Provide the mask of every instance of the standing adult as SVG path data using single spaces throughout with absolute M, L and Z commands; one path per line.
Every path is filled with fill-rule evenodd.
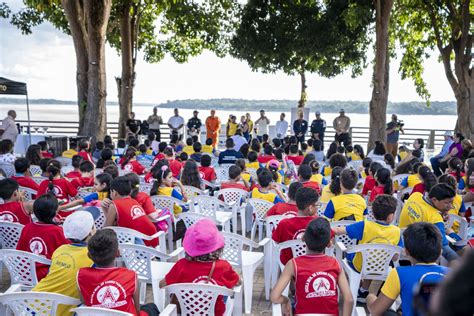
M 135 114 L 134 112 L 130 112 L 130 114 L 129 118 L 126 122 L 127 132 L 127 134 L 132 134 L 135 136 L 139 133 L 140 129 L 140 121 L 135 119 Z
M 254 130 L 254 123 L 251 118 L 250 113 L 246 113 L 246 119 L 249 129 L 248 127 L 249 137 L 249 141 L 252 137 L 252 134 Z
M 454 142 L 452 138 L 452 134 L 449 130 L 444 133 L 444 139 L 445 141 L 442 147 L 442 149 L 440 153 L 434 156 L 430 159 L 431 165 L 434 173 L 437 177 L 441 176 L 440 164 L 442 159 L 449 153 L 450 149 L 451 146 Z
M 312 123 L 310 129 L 311 133 L 311 137 L 316 140 L 316 139 L 321 141 L 321 150 L 324 150 L 324 136 L 326 128 L 326 121 L 323 119 L 321 119 L 321 114 L 319 111 L 315 113 L 316 119 L 312 121 Z
M 182 140 L 184 132 L 183 128 L 185 123 L 184 118 L 179 115 L 179 111 L 176 107 L 174 110 L 174 116 L 170 117 L 168 121 L 168 127 L 170 128 L 171 134 L 172 135 L 177 135 L 178 139 L 178 140 Z
M 194 136 L 198 136 L 199 137 L 201 129 L 202 124 L 200 119 L 198 117 L 199 112 L 196 110 L 194 110 L 193 113 L 193 117 L 189 119 L 188 123 L 187 124 L 188 131 L 188 135 L 192 137 Z
M 160 124 L 164 124 L 163 123 L 162 117 L 157 115 L 157 107 L 154 107 L 153 111 L 153 115 L 150 115 L 147 120 L 147 122 L 149 125 L 149 132 L 153 132 L 155 135 L 155 140 L 160 143 L 161 139 Z
M 230 115 L 228 122 L 227 121 L 226 134 L 227 138 L 229 138 L 235 135 L 237 131 L 238 127 L 238 123 L 236 121 L 236 116 L 234 115 Z
M 17 116 L 16 112 L 13 110 L 9 110 L 7 113 L 7 118 L 3 119 L 2 123 L 0 127 L 0 139 L 2 140 L 6 140 L 6 139 L 10 140 L 14 144 L 16 141 L 18 134 L 18 129 L 15 120 Z
M 333 124 L 333 126 L 336 132 L 335 137 L 335 141 L 339 143 L 344 145 L 344 147 L 346 147 L 351 144 L 351 138 L 349 132 L 350 128 L 350 124 L 351 122 L 349 117 L 345 116 L 345 110 L 341 109 L 339 112 L 340 115 L 334 119 Z
M 286 137 L 288 130 L 289 124 L 285 119 L 285 113 L 281 113 L 280 118 L 280 120 L 276 122 L 276 136 L 277 138 L 282 140 Z
M 255 124 L 254 129 L 258 140 L 261 142 L 263 141 L 263 135 L 266 134 L 268 135 L 268 125 L 270 124 L 270 120 L 266 117 L 265 112 L 264 110 L 260 110 L 260 118 L 255 121 Z
M 398 151 L 398 144 L 400 132 L 404 135 L 403 125 L 398 119 L 397 115 L 396 114 L 392 114 L 391 119 L 391 121 L 387 123 L 386 132 L 387 136 L 386 137 L 386 147 L 387 153 L 391 153 L 393 157 L 397 157 Z
M 210 115 L 206 120 L 205 125 L 206 125 L 207 137 L 208 139 L 212 139 L 212 145 L 215 149 L 218 141 L 221 124 L 220 119 L 215 115 L 216 111 L 215 110 L 211 110 Z
M 304 115 L 303 111 L 300 111 L 298 115 L 298 119 L 293 122 L 293 130 L 296 137 L 299 143 L 304 143 L 305 141 L 305 134 L 307 133 L 308 129 L 308 122 L 304 119 Z
M 244 114 L 241 118 L 238 128 L 242 132 L 243 136 L 247 141 L 247 143 L 250 139 L 250 132 L 249 125 L 247 121 L 247 119 L 245 115 Z

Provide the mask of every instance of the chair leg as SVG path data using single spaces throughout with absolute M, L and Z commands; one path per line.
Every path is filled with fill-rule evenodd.
M 139 282 L 140 286 L 140 304 L 144 304 L 145 303 L 146 295 L 146 289 L 147 285 L 146 282 Z
M 173 231 L 174 225 L 172 221 L 171 222 L 171 217 L 169 217 L 166 219 L 168 226 L 167 236 L 168 238 L 168 251 L 171 252 L 174 250 L 173 243 Z
M 278 258 L 279 254 L 276 246 L 272 244 L 272 250 L 271 269 L 271 287 L 272 289 L 275 285 L 278 279 L 279 269 L 280 269 L 279 265 L 279 261 Z
M 246 210 L 245 208 L 240 210 L 241 222 L 242 237 L 246 237 L 246 232 L 247 234 L 246 227 Z
M 159 288 L 159 280 L 152 278 L 152 283 L 153 299 L 154 303 L 158 308 L 161 312 L 165 307 L 165 290 Z
M 270 244 L 268 253 L 264 253 L 264 276 L 265 296 L 266 300 L 269 300 L 270 296 L 270 291 L 271 287 L 270 282 L 271 284 L 272 268 L 272 253 L 271 246 Z
M 250 239 L 253 240 L 255 239 L 255 235 L 257 227 L 257 225 L 255 222 L 252 226 Z
M 359 273 L 354 272 L 356 271 L 351 271 L 349 274 L 349 283 L 351 291 L 351 292 L 354 302 L 352 313 L 353 316 L 357 316 L 358 314 L 356 309 L 357 303 L 358 290 L 359 290 L 361 278 Z
M 242 269 L 242 274 L 244 282 L 243 281 L 244 293 L 245 313 L 249 314 L 251 311 L 252 302 L 253 294 L 253 276 L 254 272 L 252 266 L 243 266 Z
M 260 242 L 263 238 L 263 223 L 262 221 L 258 221 L 259 237 L 258 242 Z

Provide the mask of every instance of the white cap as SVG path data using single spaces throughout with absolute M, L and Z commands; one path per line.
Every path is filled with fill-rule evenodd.
M 76 211 L 67 217 L 63 225 L 63 229 L 65 237 L 69 239 L 82 240 L 86 238 L 89 234 L 94 226 L 94 220 L 92 214 L 86 211 Z
M 450 131 L 446 131 L 444 134 L 444 136 L 452 136 L 452 132 Z

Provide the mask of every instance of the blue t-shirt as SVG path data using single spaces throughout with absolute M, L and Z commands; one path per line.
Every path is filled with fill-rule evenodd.
M 244 157 L 242 153 L 234 150 L 232 149 L 227 149 L 219 154 L 218 164 L 235 164 L 236 160 Z

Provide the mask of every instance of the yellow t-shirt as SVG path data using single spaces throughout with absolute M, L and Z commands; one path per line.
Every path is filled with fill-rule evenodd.
M 91 267 L 93 262 L 88 256 L 87 246 L 68 244 L 70 245 L 63 245 L 56 249 L 52 255 L 51 264 L 48 275 L 41 280 L 31 291 L 44 292 L 48 292 L 61 294 L 75 298 L 80 299 L 80 295 L 77 286 L 76 277 L 79 269 L 85 267 Z M 57 315 L 73 315 L 67 311 L 77 306 L 59 305 Z
M 68 158 L 72 158 L 74 156 L 78 154 L 78 152 L 77 151 L 73 149 L 68 149 L 70 150 L 67 150 L 62 153 L 62 157 Z
M 360 196 L 361 195 L 350 193 L 352 194 L 341 194 L 337 196 L 331 198 L 330 202 L 326 208 L 325 214 L 332 215 L 334 216 L 328 216 L 329 218 L 333 218 L 334 222 L 353 215 L 356 221 L 360 221 L 364 219 L 364 213 L 367 208 L 365 199 Z M 331 211 L 331 202 L 333 208 Z
M 228 135 L 229 137 L 235 135 L 236 131 L 237 131 L 238 125 L 237 123 L 229 122 L 228 123 L 228 127 L 229 127 L 228 131 Z
M 213 149 L 212 145 L 202 145 L 202 149 L 201 152 L 204 153 L 213 154 L 214 148 Z M 194 153 L 194 150 L 193 151 Z
M 360 156 L 353 152 L 349 152 L 348 154 L 347 152 L 347 157 L 351 159 L 351 161 L 363 160 L 362 159 Z
M 412 174 L 414 175 L 409 175 L 407 180 L 408 186 L 408 187 L 412 188 L 416 185 L 422 182 L 418 174 Z
M 316 182 L 320 185 L 322 185 L 323 176 L 320 174 L 313 174 L 310 179 L 311 182 Z
M 327 203 L 329 202 L 331 198 L 335 197 L 336 195 L 333 194 L 330 190 L 330 185 L 326 185 L 322 190 L 321 196 L 320 198 L 320 202 L 323 203 Z
M 246 168 L 257 169 L 261 168 L 260 167 L 259 163 L 257 162 L 259 161 L 256 161 L 252 162 L 246 163 Z
M 453 201 L 453 209 L 449 210 L 448 213 L 451 214 L 458 215 L 462 205 L 462 198 L 460 195 L 456 194 Z M 459 226 L 458 222 L 454 222 L 452 226 L 452 228 L 457 234 L 459 231 Z
M 195 153 L 194 152 L 193 146 L 185 146 L 184 148 L 183 146 L 182 152 L 184 152 L 188 154 L 189 157 L 191 155 Z
M 262 199 L 272 203 L 276 203 L 278 199 L 276 198 L 278 198 L 277 194 L 276 194 L 272 192 L 261 192 L 258 188 L 254 188 L 251 192 L 251 198 L 253 198 Z
M 400 160 L 401 160 L 405 159 L 408 155 L 408 152 L 402 151 L 401 150 L 398 154 L 400 158 Z
M 168 196 L 180 199 L 181 198 L 178 198 L 178 193 L 180 196 L 182 195 L 173 188 L 171 187 L 159 187 L 157 192 L 157 196 L 158 195 Z M 182 213 L 182 207 L 176 204 L 174 204 L 174 208 L 173 211 L 175 215 Z
M 251 134 L 253 133 L 253 129 L 254 125 L 253 121 L 249 119 L 248 121 L 247 119 L 247 121 L 249 128 L 249 133 Z
M 444 221 L 438 210 L 426 201 L 421 193 L 415 191 L 409 198 L 405 203 L 400 215 L 399 227 L 402 228 L 406 227 L 411 224 L 417 222 L 426 222 L 434 224 L 439 223 Z
M 245 180 L 248 183 L 250 183 L 251 175 L 249 173 L 243 172 L 241 174 L 241 178 Z
M 325 166 L 323 170 L 324 176 L 324 177 L 329 176 L 332 174 L 332 168 L 328 166 Z

